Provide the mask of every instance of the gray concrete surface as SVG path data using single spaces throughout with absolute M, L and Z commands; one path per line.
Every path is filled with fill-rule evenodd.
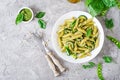
M 40 30 L 46 33 L 46 41 L 47 41 L 50 48 L 54 51 L 52 47 L 51 38 L 51 32 L 54 24 L 57 19 L 64 14 L 70 11 L 80 10 L 85 11 L 87 11 L 84 5 L 84 0 L 82 2 L 75 4 L 68 3 L 67 0 L 0 0 L 0 80 L 98 80 L 97 74 L 96 71 L 96 67 L 92 69 L 85 70 L 80 66 L 83 64 L 73 64 L 65 61 L 60 58 L 55 54 L 56 56 L 61 62 L 68 69 L 67 71 L 63 73 L 58 77 L 54 77 L 44 57 L 44 50 L 41 45 L 39 40 L 38 42 L 34 37 L 29 34 L 29 32 L 33 32 L 36 30 Z M 105 38 L 105 41 L 104 46 L 102 50 L 98 56 L 95 59 L 91 60 L 97 63 L 102 61 L 102 56 L 103 54 L 110 55 L 114 58 L 114 62 L 110 64 L 103 63 L 103 72 L 105 79 L 106 80 L 120 80 L 120 62 L 119 64 L 120 58 L 120 50 L 113 44 Z M 31 22 L 26 24 L 27 23 L 22 23 L 16 26 L 15 24 L 15 20 L 17 13 L 17 12 L 20 8 L 26 6 L 27 6 L 33 9 L 34 13 L 36 13 L 40 11 L 44 11 L 47 13 L 46 14 L 44 18 L 47 22 L 47 28 L 43 31 L 39 26 L 37 22 L 37 19 L 35 19 Z M 104 29 L 105 35 L 111 35 L 119 39 L 120 40 L 120 12 L 117 8 L 112 8 L 109 12 L 107 16 L 114 19 L 114 22 L 115 26 L 112 31 L 105 28 L 103 19 L 102 18 L 98 18 L 102 24 Z

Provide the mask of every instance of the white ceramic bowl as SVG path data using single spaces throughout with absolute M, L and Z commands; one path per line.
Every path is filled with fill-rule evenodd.
M 27 7 L 24 7 L 20 8 L 20 10 L 18 11 L 18 15 L 21 11 L 21 10 L 26 9 L 29 9 L 31 11 L 32 15 L 31 19 L 27 21 L 22 21 L 25 23 L 29 23 L 31 20 L 32 22 L 32 20 L 34 16 L 33 10 L 31 8 Z
M 59 28 L 59 25 L 64 23 L 65 18 L 66 19 L 69 19 L 73 17 L 79 17 L 80 15 L 84 15 L 88 18 L 92 18 L 92 16 L 88 13 L 81 11 L 74 11 L 67 13 L 62 16 L 58 19 L 54 25 L 52 33 L 52 44 L 54 49 L 59 56 L 63 59 L 69 62 L 76 63 L 82 63 L 87 62 L 96 57 L 99 53 L 102 48 L 104 41 L 104 34 L 102 26 L 98 20 L 94 17 L 93 20 L 95 23 L 95 25 L 97 25 L 99 32 L 99 37 L 100 41 L 99 42 L 99 46 L 92 51 L 91 52 L 92 55 L 81 59 L 75 59 L 70 56 L 67 56 L 66 53 L 61 52 L 61 50 L 58 44 L 57 37 L 58 37 L 57 32 Z

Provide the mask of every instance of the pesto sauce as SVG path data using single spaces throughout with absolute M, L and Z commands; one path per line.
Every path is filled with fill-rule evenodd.
M 23 20 L 24 21 L 29 21 L 32 17 L 32 13 L 29 9 L 25 8 L 21 10 L 20 13 L 24 15 Z

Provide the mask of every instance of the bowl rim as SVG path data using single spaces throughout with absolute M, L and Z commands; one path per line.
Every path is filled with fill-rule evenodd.
M 100 38 L 103 41 L 101 42 L 102 44 L 100 44 L 100 41 L 99 44 L 100 44 L 98 47 L 99 49 L 98 49 L 98 52 L 96 54 L 94 54 L 94 56 L 93 55 L 91 57 L 87 58 L 85 57 L 84 59 L 86 58 L 86 60 L 84 61 L 82 59 L 77 59 L 76 61 L 74 60 L 73 62 L 72 60 L 69 60 L 63 57 L 62 52 L 58 52 L 55 45 L 54 36 L 53 34 L 55 34 L 56 30 L 55 30 L 57 23 L 59 23 L 60 20 L 62 20 L 63 17 L 69 14 L 71 14 L 76 12 L 76 13 L 84 13 L 87 14 L 87 16 L 91 16 L 92 17 L 89 13 L 83 11 L 70 11 L 71 12 L 66 13 L 59 18 L 58 19 L 55 23 L 52 30 L 52 36 L 51 36 L 51 40 L 52 40 L 52 46 L 53 46 L 53 48 L 57 54 L 59 56 L 64 60 L 72 63 L 84 63 L 89 61 L 93 59 L 99 54 L 102 48 L 104 43 L 104 31 L 103 31 L 103 28 L 99 20 L 95 17 L 92 18 L 95 19 L 96 21 L 95 23 L 99 23 L 99 27 L 97 26 L 99 28 L 100 27 L 100 29 L 99 32 L 103 33 L 101 35 L 103 36 Z M 82 60 L 81 62 L 80 60 Z M 57 26 L 58 29 L 58 26 Z M 100 33 L 99 34 L 100 35 Z M 102 45 L 100 46 L 100 45 Z M 77 60 L 79 60 L 77 61 Z M 86 16 L 86 15 L 85 15 Z M 65 19 L 64 19 L 65 20 Z M 60 24 L 59 24 L 60 25 Z M 57 34 L 57 33 L 56 33 Z M 102 39 L 101 38 L 102 38 Z M 95 49 L 94 49 L 95 50 Z M 66 55 L 67 56 L 67 55 Z
M 27 7 L 21 7 L 19 10 L 17 16 L 21 11 L 21 10 L 25 9 L 25 8 L 30 10 L 32 14 L 32 15 L 31 19 L 27 21 L 23 21 L 24 23 L 28 23 L 32 21 L 34 16 L 33 10 L 31 8 Z

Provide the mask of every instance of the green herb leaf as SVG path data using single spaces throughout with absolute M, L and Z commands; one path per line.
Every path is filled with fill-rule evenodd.
M 85 1 L 85 4 L 87 7 L 90 14 L 91 14 L 93 17 L 98 15 L 100 15 L 100 14 L 105 15 L 106 11 L 108 11 L 111 7 L 116 6 L 116 1 L 115 0 L 87 0 Z M 103 14 L 103 12 L 105 13 Z M 105 12 L 104 11 L 105 11 Z
M 110 56 L 103 56 L 104 61 L 107 63 L 111 63 L 112 61 L 112 57 Z
M 88 62 L 88 65 L 85 65 L 81 66 L 85 69 L 92 68 L 95 66 L 96 66 L 94 62 Z
M 106 36 L 108 40 L 110 40 L 112 42 L 120 49 L 120 41 L 115 38 L 111 36 Z
M 45 29 L 46 27 L 46 22 L 44 20 L 40 19 L 38 20 L 38 24 L 39 24 L 41 28 Z
M 114 0 L 102 0 L 104 4 L 108 7 L 112 7 L 116 5 L 116 1 Z
M 112 19 L 107 19 L 106 17 L 105 22 L 106 28 L 111 29 L 114 27 L 114 24 Z
M 92 30 L 93 29 L 87 29 L 87 34 L 86 35 L 87 37 L 91 36 Z
M 88 62 L 93 68 L 95 65 L 95 63 L 93 62 Z
M 71 24 L 70 27 L 73 29 L 75 25 L 76 21 L 75 19 Z
M 72 54 L 68 46 L 65 46 L 68 57 L 69 56 Z
M 118 0 L 116 0 L 117 7 L 120 9 L 120 1 Z
M 46 12 L 41 12 L 37 13 L 35 17 L 37 18 L 41 18 L 44 17 L 45 13 Z
M 105 10 L 106 7 L 102 1 L 103 0 L 95 0 L 91 1 L 88 5 L 88 10 L 92 16 L 94 16 L 98 15 L 104 10 Z
M 23 20 L 23 16 L 24 18 L 23 14 L 19 13 L 17 16 L 16 21 L 15 20 L 16 25 L 22 22 Z
M 106 16 L 106 15 L 108 11 L 108 9 L 104 10 L 100 13 L 99 17 L 100 16 Z
M 85 0 L 85 5 L 88 7 L 91 2 L 93 2 L 93 0 Z
M 99 80 L 104 80 L 104 78 L 102 72 L 102 64 L 100 62 L 97 67 L 97 73 Z

